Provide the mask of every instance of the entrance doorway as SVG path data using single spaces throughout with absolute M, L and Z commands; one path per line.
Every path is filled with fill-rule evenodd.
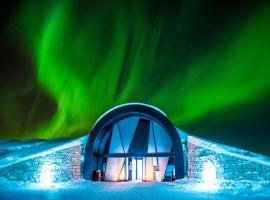
M 135 160 L 135 162 L 133 162 L 133 166 L 134 164 L 136 168 L 136 180 L 138 181 L 142 181 L 143 177 L 143 159 L 141 158 L 136 158 L 132 160 Z
M 93 171 L 93 180 L 99 180 L 95 174 L 100 171 L 101 173 L 102 180 L 115 181 L 135 181 L 139 182 L 146 181 L 154 181 L 158 182 L 163 181 L 175 181 L 175 165 L 174 156 L 158 157 L 139 157 L 114 157 L 106 159 L 104 163 L 103 162 L 103 167 L 104 171 L 99 170 Z
M 141 157 L 137 157 L 133 158 L 129 158 L 129 176 L 128 180 L 137 181 L 143 181 L 143 158 Z

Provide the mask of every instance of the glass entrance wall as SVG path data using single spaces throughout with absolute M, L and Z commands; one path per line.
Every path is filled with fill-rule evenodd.
M 174 177 L 174 162 L 169 162 L 168 164 L 169 159 L 174 158 L 172 157 L 141 157 L 137 158 L 136 156 L 132 158 L 109 158 L 106 166 L 105 179 L 107 181 L 126 181 L 130 180 L 135 181 L 156 181 L 171 180 L 172 177 Z M 131 160 L 131 162 L 128 161 Z
M 154 181 L 162 181 L 164 179 L 169 161 L 169 156 L 173 156 L 172 149 L 172 141 L 165 129 L 157 122 L 148 118 L 139 116 L 131 116 L 123 119 L 117 122 L 107 129 L 104 135 L 105 141 L 101 140 L 96 159 L 97 161 L 97 168 L 94 170 L 102 170 L 105 175 L 104 181 L 125 181 L 129 180 Z
M 128 180 L 128 171 L 127 158 L 108 158 L 107 165 L 106 164 L 105 179 L 107 181 L 124 181 Z

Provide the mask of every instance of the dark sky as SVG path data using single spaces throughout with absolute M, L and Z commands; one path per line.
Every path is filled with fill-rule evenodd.
M 29 1 L 0 2 L 0 64 L 1 68 L 0 89 L 0 138 L 26 139 L 35 138 L 51 139 L 62 137 L 74 137 L 87 133 L 97 118 L 108 109 L 122 103 L 136 101 L 152 104 L 163 110 L 177 127 L 191 134 L 226 144 L 269 155 L 270 131 L 270 23 L 270 1 L 191 0 L 181 1 L 68 1 Z

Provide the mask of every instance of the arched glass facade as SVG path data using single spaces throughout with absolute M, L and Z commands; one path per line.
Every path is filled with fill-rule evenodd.
M 182 148 L 181 139 L 175 128 L 163 112 L 146 105 L 136 104 L 128 104 L 108 112 L 98 120 L 90 134 L 87 144 L 85 155 L 84 178 L 94 180 L 117 181 L 171 181 L 180 178 L 184 176 Z
M 173 180 L 175 175 L 174 170 L 174 157 L 172 151 L 172 143 L 171 139 L 164 128 L 156 121 L 144 117 L 136 116 L 131 116 L 123 119 L 111 125 L 105 130 L 103 139 L 99 141 L 95 146 L 99 146 L 93 158 L 93 170 L 102 170 L 104 173 L 104 180 L 111 181 L 119 181 L 136 180 L 153 181 L 157 179 L 164 180 Z

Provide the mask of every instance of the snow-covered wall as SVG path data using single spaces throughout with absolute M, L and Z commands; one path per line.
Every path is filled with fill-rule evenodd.
M 6 166 L 0 168 L 0 177 L 3 177 L 9 180 L 15 181 L 32 182 L 37 183 L 48 184 L 58 182 L 64 182 L 69 180 L 73 180 L 80 179 L 81 175 L 81 158 L 83 146 L 79 142 L 66 145 L 61 145 L 60 147 L 56 148 L 40 153 L 35 152 L 32 156 L 19 160 L 14 163 L 11 163 Z
M 0 157 L 0 176 L 9 180 L 47 184 L 58 182 L 63 182 L 71 180 L 76 180 L 81 178 L 83 164 L 84 150 L 88 135 L 79 138 L 70 140 L 50 141 L 39 141 L 38 143 L 28 144 L 22 148 L 22 145 L 19 145 L 20 148 L 8 145 L 8 149 L 12 148 L 14 150 L 4 156 Z M 184 165 L 187 177 L 193 178 L 202 179 L 205 174 L 205 166 L 210 167 L 213 171 L 213 165 L 217 180 L 221 180 L 226 179 L 238 181 L 242 180 L 263 181 L 270 181 L 270 158 L 243 150 L 215 143 L 189 135 L 178 129 L 182 142 L 184 157 Z
M 188 136 L 187 148 L 188 150 L 188 176 L 191 178 L 196 178 L 201 179 L 204 173 L 205 168 L 204 167 L 205 163 L 212 163 L 215 168 L 216 174 L 216 178 L 221 180 L 224 179 L 228 179 L 238 181 L 242 180 L 263 181 L 270 181 L 270 159 L 266 157 L 253 153 L 243 150 L 223 145 L 218 144 L 191 136 Z

